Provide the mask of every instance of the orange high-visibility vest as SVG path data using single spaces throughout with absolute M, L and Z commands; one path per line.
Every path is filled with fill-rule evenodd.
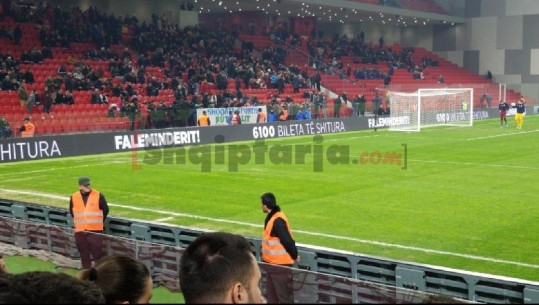
M 104 221 L 103 211 L 100 208 L 99 204 L 100 194 L 98 191 L 92 190 L 89 196 L 85 205 L 82 198 L 82 194 L 78 192 L 73 193 L 72 197 L 73 207 L 73 218 L 74 222 L 75 232 L 84 231 L 103 231 L 104 227 L 103 223 Z
M 282 113 L 279 118 L 279 120 L 284 121 L 286 121 L 288 116 L 288 110 L 286 109 L 282 109 Z
M 294 263 L 294 261 L 280 242 L 279 238 L 271 236 L 271 232 L 273 228 L 274 222 L 277 218 L 282 218 L 286 223 L 288 232 L 292 235 L 288 221 L 284 213 L 279 211 L 280 212 L 276 212 L 268 222 L 263 232 L 262 241 L 262 258 L 265 262 L 274 264 L 285 265 L 290 265 Z
M 21 132 L 21 137 L 33 137 L 35 132 L 35 127 L 32 123 L 28 122 L 29 123 L 24 123 L 25 129 L 25 131 Z
M 209 117 L 206 115 L 201 115 L 198 121 L 200 127 L 201 126 L 209 126 Z

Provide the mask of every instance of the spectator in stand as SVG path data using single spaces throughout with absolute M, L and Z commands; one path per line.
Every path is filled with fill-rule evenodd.
M 323 118 L 327 118 L 328 117 L 327 110 L 327 97 L 325 93 L 320 93 L 321 105 L 321 113 Z
M 99 89 L 96 88 L 92 94 L 90 100 L 91 104 L 108 104 L 108 101 L 105 95 L 102 94 Z
M 274 107 L 270 108 L 270 114 L 269 112 L 267 121 L 269 122 L 273 122 L 277 121 L 277 116 L 274 109 L 272 108 Z
M 22 77 L 25 82 L 31 84 L 33 84 L 35 81 L 34 76 L 31 70 L 27 68 Z
M 487 107 L 490 108 L 492 107 L 492 96 L 488 93 L 483 93 L 480 98 L 480 107 L 483 108 Z
M 66 68 L 65 64 L 63 64 L 58 68 L 58 72 L 57 70 L 59 76 L 61 77 L 65 77 L 66 76 L 68 71 L 67 70 L 67 66 Z
M 75 81 L 73 77 L 73 74 L 69 72 L 64 78 L 64 82 L 65 90 L 67 91 L 71 91 L 71 92 L 76 89 L 75 85 Z
M 301 111 L 303 115 L 303 119 L 306 120 L 311 120 L 312 118 L 311 109 L 311 105 L 309 103 L 305 102 L 302 106 Z
M 313 106 L 313 118 L 316 119 L 320 118 L 320 108 L 321 104 L 320 95 L 319 95 L 315 93 L 311 93 L 311 98 L 312 102 L 311 103 Z
M 36 105 L 36 91 L 34 90 L 32 90 L 28 96 L 27 100 L 26 101 L 26 109 L 28 114 L 31 115 L 33 107 Z
M 389 113 L 383 104 L 377 109 L 377 113 L 379 116 L 384 115 L 388 115 Z
M 229 111 L 229 113 L 227 117 L 226 116 L 226 121 L 227 125 L 231 125 L 232 118 L 233 116 L 233 112 L 231 111 Z
M 365 116 L 366 103 L 366 99 L 364 94 L 360 94 L 362 95 L 359 95 L 359 113 L 361 116 Z
M 71 105 L 75 104 L 75 100 L 71 90 L 66 90 L 65 96 L 64 100 L 65 104 Z
M 485 92 L 485 97 L 487 105 L 488 108 L 492 108 L 492 96 L 487 92 L 486 94 Z
M 361 95 L 358 95 L 357 97 L 352 100 L 352 105 L 353 111 L 352 116 L 355 117 L 359 117 L 360 115 L 360 101 Z
M 54 100 L 53 93 L 52 95 L 46 87 L 43 93 L 43 112 L 48 113 L 50 113 L 51 109 Z
M 22 81 L 17 91 L 18 91 L 18 96 L 21 108 L 26 106 L 27 101 L 28 97 L 28 92 L 25 81 Z
M 13 32 L 13 41 L 15 45 L 20 45 L 20 41 L 22 37 L 22 30 L 19 24 L 17 24 Z
M 492 81 L 493 77 L 493 76 L 490 70 L 488 70 L 486 75 L 486 79 L 490 81 Z
M 12 134 L 12 131 L 10 126 L 7 120 L 2 116 L 0 116 L 0 138 L 11 138 Z
M 437 82 L 438 83 L 440 84 L 445 83 L 445 79 L 444 79 L 443 75 L 439 75 Z
M 286 121 L 288 118 L 288 110 L 285 104 L 281 109 L 281 111 L 279 113 L 278 117 L 279 121 Z
M 130 123 L 130 130 L 135 130 L 135 128 L 136 118 L 140 116 L 140 107 L 138 103 L 138 97 L 134 96 L 131 100 L 130 102 L 126 102 L 122 105 L 121 110 L 129 119 Z
M 293 93 L 299 93 L 300 87 L 301 87 L 301 83 L 300 74 L 295 74 L 292 79 Z
M 114 103 L 111 103 L 109 106 L 107 113 L 107 116 L 110 118 L 114 118 L 119 110 L 118 106 Z
M 374 99 L 372 101 L 372 107 L 373 113 L 377 114 L 377 110 L 380 108 L 382 100 L 380 95 L 379 92 L 376 92 Z
M 340 117 L 340 111 L 343 101 L 343 96 L 341 95 L 342 96 L 338 96 L 334 99 L 333 116 L 334 117 Z
M 134 257 L 122 254 L 114 254 L 97 261 L 94 267 L 82 270 L 76 276 L 82 280 L 95 283 L 103 292 L 107 304 L 148 304 L 152 297 L 153 281 L 148 267 Z
M 54 103 L 56 105 L 65 104 L 65 95 L 62 88 L 60 88 L 56 93 L 56 95 Z
M 235 110 L 232 115 L 230 125 L 238 125 L 242 124 L 241 118 L 239 110 Z
M 389 86 L 391 81 L 391 77 L 389 73 L 385 74 L 384 73 L 383 79 L 384 83 L 384 87 L 388 87 Z

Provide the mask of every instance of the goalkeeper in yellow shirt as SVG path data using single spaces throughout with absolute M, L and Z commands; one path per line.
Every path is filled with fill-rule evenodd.
M 514 108 L 516 108 L 515 121 L 516 119 L 517 129 L 522 129 L 523 122 L 525 111 L 525 106 L 523 98 L 521 98 L 517 103 Z

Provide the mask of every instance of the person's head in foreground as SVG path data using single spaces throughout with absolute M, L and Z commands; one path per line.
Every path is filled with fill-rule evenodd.
M 80 279 L 93 282 L 102 289 L 107 303 L 148 304 L 152 296 L 153 282 L 150 271 L 142 262 L 131 256 L 120 254 L 114 254 L 103 258 L 96 262 L 95 267 L 83 270 L 77 275 Z
M 0 304 L 76 304 L 105 304 L 105 299 L 101 290 L 95 283 L 84 281 L 67 274 L 54 272 L 42 271 L 31 271 L 27 272 L 14 274 L 2 274 L 0 277 Z
M 250 244 L 243 236 L 222 232 L 212 232 L 200 235 L 186 248 L 181 257 L 179 274 L 180 282 L 180 287 L 186 303 L 266 303 L 260 289 L 261 273 Z

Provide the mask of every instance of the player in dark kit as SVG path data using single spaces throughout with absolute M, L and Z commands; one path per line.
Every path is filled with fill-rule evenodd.
M 508 126 L 507 125 L 507 119 L 506 121 L 507 110 L 509 110 L 509 105 L 505 102 L 502 100 L 501 100 L 498 107 L 499 108 L 500 118 L 500 127 Z

